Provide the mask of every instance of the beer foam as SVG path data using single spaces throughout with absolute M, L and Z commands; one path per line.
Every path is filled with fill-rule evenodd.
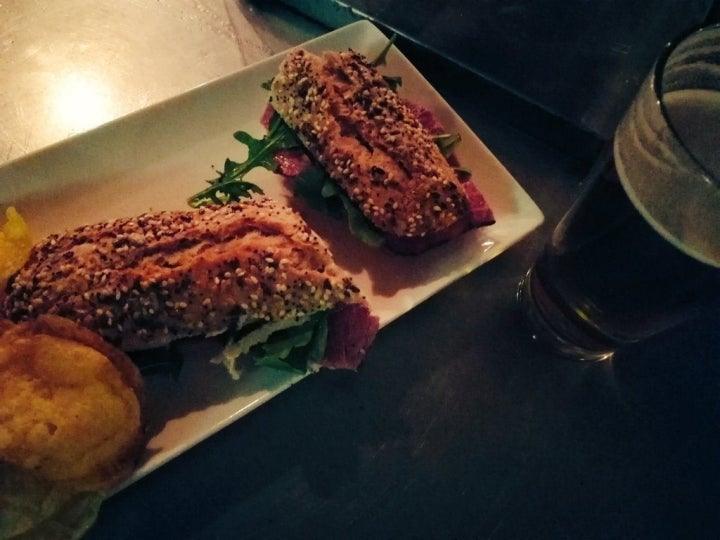
M 641 213 L 655 230 L 679 249 L 698 260 L 720 268 L 720 151 L 717 144 L 720 139 L 720 32 L 720 26 L 711 26 L 695 32 L 677 44 L 646 80 L 638 96 L 617 130 L 614 150 L 618 173 L 628 195 Z

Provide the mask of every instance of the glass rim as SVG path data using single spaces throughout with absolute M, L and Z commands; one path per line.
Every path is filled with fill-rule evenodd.
M 712 24 L 693 28 L 678 36 L 665 45 L 655 62 L 651 74 L 651 84 L 653 93 L 656 99 L 656 104 L 659 108 L 663 117 L 673 136 L 682 147 L 689 158 L 705 173 L 705 177 L 715 186 L 720 188 L 720 178 L 716 178 L 696 157 L 677 131 L 667 111 L 663 97 L 663 80 L 666 64 L 671 56 L 682 43 L 694 36 L 709 32 L 720 32 L 720 23 L 714 23 Z

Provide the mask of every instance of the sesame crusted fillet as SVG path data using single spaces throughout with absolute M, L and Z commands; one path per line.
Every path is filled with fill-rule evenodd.
M 451 228 L 458 222 L 468 223 L 469 206 L 465 192 L 454 171 L 410 106 L 393 91 L 375 68 L 360 54 L 351 50 L 344 52 L 328 51 L 319 56 L 297 48 L 285 58 L 271 86 L 270 104 L 297 134 L 313 157 L 319 162 L 377 228 L 387 234 L 397 237 L 421 237 Z
M 27 263 L 8 283 L 4 310 L 7 317 L 16 321 L 47 313 L 68 317 L 99 333 L 109 341 L 128 351 L 159 347 L 181 337 L 218 334 L 226 330 L 239 318 L 269 322 L 287 318 L 296 318 L 343 303 L 364 302 L 353 282 L 334 262 L 326 245 L 295 212 L 266 198 L 256 198 L 239 203 L 190 211 L 165 211 L 81 227 L 65 234 L 51 235 L 34 247 Z

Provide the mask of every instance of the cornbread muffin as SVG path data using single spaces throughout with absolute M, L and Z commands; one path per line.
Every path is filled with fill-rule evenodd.
M 42 316 L 34 321 L 15 324 L 5 321 L 0 322 L 0 460 L 28 471 L 39 477 L 65 486 L 71 490 L 101 490 L 115 485 L 130 474 L 144 445 L 142 425 L 142 380 L 136 367 L 129 358 L 103 341 L 100 337 L 68 320 L 53 316 Z

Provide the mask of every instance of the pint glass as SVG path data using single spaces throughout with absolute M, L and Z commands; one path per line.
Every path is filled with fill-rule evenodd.
M 583 195 L 560 221 L 535 264 L 519 283 L 517 298 L 535 337 L 566 357 L 587 360 L 609 359 L 621 345 L 649 337 L 702 312 L 720 308 L 720 25 L 699 30 L 664 50 L 614 134 L 611 155 L 601 173 L 591 180 Z

